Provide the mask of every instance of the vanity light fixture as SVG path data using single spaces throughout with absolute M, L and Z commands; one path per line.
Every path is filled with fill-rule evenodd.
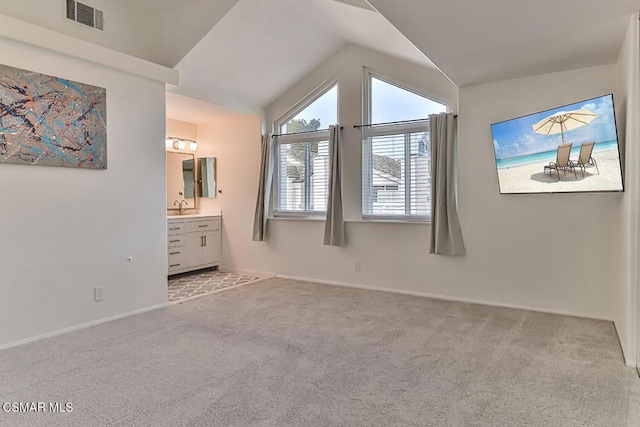
M 183 150 L 188 150 L 193 152 L 197 151 L 197 142 L 192 140 L 176 138 L 174 137 L 166 137 L 166 149 Z

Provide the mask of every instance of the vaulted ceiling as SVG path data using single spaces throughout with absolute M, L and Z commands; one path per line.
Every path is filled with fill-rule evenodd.
M 354 43 L 430 67 L 437 67 L 459 87 L 480 83 L 617 62 L 631 14 L 640 9 L 640 0 L 541 0 L 529 1 L 495 0 L 480 1 L 452 0 L 379 0 L 129 0 L 136 8 L 158 16 L 161 47 L 158 61 L 181 71 L 181 85 L 172 91 L 210 102 L 251 111 L 259 111 L 347 43 Z
M 424 53 L 455 83 L 460 86 L 612 63 L 617 61 L 630 21 L 630 15 L 640 9 L 640 0 L 539 0 L 531 1 L 498 0 L 482 1 L 454 0 L 403 0 L 400 8 L 397 0 L 367 0 Z
M 357 0 L 271 0 L 267 1 L 239 0 L 226 14 L 174 67 L 180 71 L 181 86 L 173 90 L 178 93 L 229 106 L 255 111 L 265 106 L 347 43 L 353 43 L 378 50 L 393 56 L 419 63 L 427 67 L 434 67 L 429 60 L 366 2 Z

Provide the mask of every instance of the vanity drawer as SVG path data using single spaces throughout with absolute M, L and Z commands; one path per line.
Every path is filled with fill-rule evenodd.
M 171 235 L 184 234 L 185 230 L 185 223 L 168 223 L 168 235 L 171 236 Z
M 184 225 L 186 226 L 185 232 L 189 233 L 192 232 L 215 231 L 218 231 L 220 228 L 220 218 L 214 218 L 212 219 L 203 220 L 199 221 L 188 222 Z
M 177 248 L 169 249 L 168 254 L 168 267 L 169 272 L 182 269 L 185 267 L 185 258 L 183 249 Z
M 185 238 L 183 234 L 179 234 L 181 235 L 169 235 L 168 238 L 168 248 L 173 248 L 180 247 L 184 246 L 185 240 Z

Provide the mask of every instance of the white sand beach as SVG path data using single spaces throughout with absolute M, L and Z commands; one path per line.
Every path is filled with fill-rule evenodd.
M 620 171 L 620 166 L 617 149 L 593 152 L 593 158 L 597 161 L 599 172 L 593 167 L 588 167 L 583 176 L 580 168 L 576 168 L 576 177 L 573 172 L 560 173 L 560 180 L 554 170 L 551 175 L 544 172 L 544 167 L 548 162 L 530 164 L 498 170 L 501 193 L 565 192 L 588 191 L 622 191 L 622 181 Z

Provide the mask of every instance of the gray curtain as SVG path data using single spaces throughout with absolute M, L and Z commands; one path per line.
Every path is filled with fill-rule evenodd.
M 431 169 L 431 232 L 430 253 L 446 255 L 464 255 L 465 249 L 457 212 L 457 181 L 456 177 L 457 133 L 457 119 L 453 113 L 442 113 L 429 116 L 431 154 L 432 158 Z
M 339 127 L 331 125 L 329 129 L 329 143 L 330 159 L 329 182 L 329 191 L 325 224 L 324 245 L 337 246 L 343 246 L 345 242 L 342 196 L 341 187 L 341 137 Z
M 269 207 L 270 197 L 272 184 L 273 170 L 271 163 L 272 158 L 271 147 L 276 145 L 274 140 L 273 146 L 270 142 L 271 138 L 271 134 L 264 134 L 262 141 L 262 152 L 260 173 L 258 191 L 255 211 L 253 233 L 253 241 L 266 241 L 266 235 L 267 215 Z

